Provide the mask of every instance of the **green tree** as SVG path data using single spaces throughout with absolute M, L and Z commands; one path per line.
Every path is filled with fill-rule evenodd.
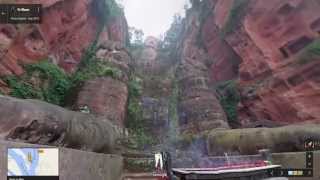
M 140 29 L 138 29 L 134 27 L 129 27 L 129 35 L 131 43 L 136 44 L 143 44 L 143 42 L 144 32 Z
M 173 23 L 172 23 L 170 28 L 166 33 L 164 36 L 163 40 L 160 44 L 161 48 L 166 49 L 171 49 L 175 48 L 177 42 L 180 36 L 182 30 L 183 24 L 183 19 L 180 14 L 175 14 L 173 18 Z

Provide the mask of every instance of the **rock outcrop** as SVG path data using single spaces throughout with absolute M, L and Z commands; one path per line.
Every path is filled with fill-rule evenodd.
M 102 118 L 98 118 L 94 116 L 83 113 L 70 111 L 64 109 L 60 107 L 36 100 L 21 100 L 4 96 L 0 96 L 0 111 L 1 115 L 0 120 L 0 138 L 6 140 L 37 144 L 67 147 L 89 151 L 109 153 L 113 153 L 117 152 L 117 140 L 121 138 L 121 129 L 118 127 L 113 125 L 108 119 Z
M 40 3 L 44 6 L 42 23 L 38 25 L 0 25 L 0 76 L 14 74 L 19 75 L 23 73 L 22 64 L 34 63 L 46 58 L 50 58 L 53 63 L 57 64 L 68 72 L 72 72 L 76 69 L 85 50 L 95 39 L 99 30 L 99 25 L 98 18 L 94 15 L 95 11 L 93 3 L 98 0 L 48 0 L 44 1 L 40 0 L 33 0 L 32 3 Z M 123 14 L 110 19 L 103 31 L 100 35 L 99 40 L 108 40 L 118 41 L 124 44 L 127 39 L 127 23 Z M 30 3 L 30 0 L 18 0 L 18 3 Z
M 103 117 L 110 120 L 115 124 L 124 127 L 127 109 L 128 93 L 128 89 L 127 84 L 129 80 L 130 72 L 130 64 L 132 60 L 122 45 L 116 42 L 112 41 L 106 41 L 102 42 L 97 51 L 96 56 L 99 60 L 107 64 L 106 68 L 105 76 L 92 78 L 86 81 L 81 85 L 77 88 L 72 108 L 75 110 L 80 110 L 86 107 L 90 113 L 99 116 Z M 109 71 L 109 76 L 107 74 Z
M 225 114 L 216 96 L 214 91 L 211 90 L 209 86 L 210 78 L 209 69 L 213 61 L 206 51 L 199 44 L 199 35 L 201 31 L 200 15 L 197 9 L 192 8 L 189 12 L 184 23 L 185 29 L 181 38 L 181 41 L 179 45 L 179 56 L 180 62 L 176 72 L 179 89 L 179 125 L 183 132 L 199 133 L 217 128 L 229 128 Z M 212 54 L 216 53 L 219 50 L 213 50 Z M 217 43 L 222 43 L 219 39 Z M 223 80 L 217 77 L 216 77 L 218 80 Z
M 124 127 L 124 122 L 126 113 L 128 93 L 127 85 L 120 81 L 114 79 L 110 77 L 99 77 L 94 79 L 86 81 L 83 86 L 79 90 L 77 95 L 77 99 L 74 105 L 74 110 L 80 110 L 87 107 L 89 112 L 98 116 L 104 117 L 108 119 L 119 126 Z
M 279 0 L 272 1 L 234 0 L 215 0 L 213 1 L 203 1 L 199 7 L 203 15 L 203 23 L 199 25 L 202 27 L 201 40 L 208 52 L 215 60 L 212 66 L 212 81 L 234 79 L 239 75 L 239 88 L 241 95 L 241 102 L 239 105 L 239 119 L 244 126 L 250 126 L 250 123 L 265 120 L 275 121 L 279 123 L 294 123 L 304 121 L 320 121 L 319 106 L 319 78 L 320 68 L 318 68 L 320 56 L 317 52 L 320 27 L 320 13 L 318 10 L 320 5 L 318 1 L 314 0 L 307 1 L 299 0 L 292 1 L 288 0 L 283 1 Z M 189 28 L 194 27 L 189 24 Z
M 221 32 L 215 22 L 215 17 L 209 12 L 215 7 L 213 3 L 211 4 L 207 4 L 202 8 L 205 8 L 201 14 L 202 18 L 200 36 L 199 35 L 200 41 L 203 46 L 211 60 L 209 63 L 210 82 L 215 84 L 219 82 L 237 78 L 239 69 L 239 65 L 242 60 L 240 56 L 235 52 L 223 38 L 221 35 Z
M 176 65 L 176 60 L 171 57 L 166 53 L 160 51 L 159 46 L 159 40 L 154 37 L 147 37 L 142 48 L 140 49 L 141 53 L 135 53 L 135 65 L 134 67 L 136 75 L 141 78 L 142 82 L 142 90 L 141 97 L 139 97 L 139 104 L 141 104 L 142 113 L 142 117 L 146 131 L 153 136 L 153 139 L 157 142 L 165 142 L 168 138 L 168 131 L 170 124 L 170 122 L 174 121 L 170 115 L 170 99 L 172 95 L 174 78 L 174 72 Z
M 319 82 L 318 78 L 320 71 L 318 57 L 304 57 L 304 52 L 312 42 L 319 38 L 320 21 L 320 12 L 317 10 L 320 6 L 317 1 L 300 1 L 275 1 L 269 2 L 255 1 L 250 1 L 247 5 L 250 9 L 240 21 L 240 28 L 238 28 L 225 37 L 228 42 L 243 59 L 239 71 L 240 75 L 241 91 L 243 99 L 239 110 L 241 119 L 245 125 L 248 121 L 254 121 L 258 119 L 266 119 L 283 122 L 320 121 L 319 106 Z M 301 63 L 303 58 L 309 59 L 306 63 Z

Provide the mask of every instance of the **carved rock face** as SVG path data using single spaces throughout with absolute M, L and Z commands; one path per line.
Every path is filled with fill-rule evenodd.
M 126 113 L 128 93 L 127 85 L 120 81 L 113 79 L 110 77 L 99 77 L 101 78 L 96 78 L 85 82 L 83 86 L 79 89 L 78 97 L 74 106 L 78 109 L 82 107 L 87 106 L 90 111 L 90 113 L 94 114 L 98 116 L 104 117 L 110 120 L 114 123 L 122 127 L 124 126 L 124 121 Z
M 239 76 L 241 95 L 241 104 L 239 107 L 239 118 L 245 126 L 250 126 L 251 121 L 258 122 L 263 119 L 274 121 L 278 123 L 292 123 L 304 121 L 320 121 L 319 106 L 319 93 L 317 93 L 320 86 L 318 78 L 320 67 L 318 69 L 320 57 L 313 57 L 303 64 L 298 63 L 301 54 L 305 49 L 309 45 L 319 37 L 320 21 L 319 2 L 314 0 L 308 1 L 297 0 L 293 1 L 287 0 L 284 1 L 277 0 L 269 2 L 263 1 L 250 1 L 246 6 L 248 9 L 242 19 L 239 19 L 239 25 L 234 27 L 230 34 L 226 34 L 223 38 L 241 60 L 238 70 Z M 215 5 L 212 11 L 212 15 L 209 15 L 204 25 L 203 38 L 209 53 L 212 54 L 217 63 L 213 73 L 216 74 L 213 78 L 218 77 L 222 74 L 222 78 L 230 77 L 230 63 L 223 52 L 227 50 L 216 51 L 224 46 L 217 40 L 217 33 L 214 28 L 207 28 L 217 26 L 221 31 L 227 23 L 229 14 L 233 6 L 233 2 L 228 0 L 218 0 L 220 1 L 207 3 L 209 8 Z
M 199 22 L 197 20 L 197 13 L 188 16 L 187 22 L 191 22 L 190 24 L 186 24 L 188 29 L 183 38 L 183 42 L 179 45 L 181 50 L 180 55 L 181 60 L 176 73 L 180 91 L 179 96 L 179 125 L 182 131 L 186 133 L 194 133 L 192 134 L 200 133 L 218 128 L 229 128 L 226 118 L 226 116 L 214 92 L 209 87 L 210 78 L 209 73 L 210 69 L 209 65 L 211 61 L 210 55 L 201 48 L 197 46 L 197 39 L 200 32 Z
M 252 154 L 257 154 L 259 150 L 264 149 L 270 149 L 273 153 L 280 152 L 290 152 L 305 151 L 304 143 L 309 139 L 319 139 L 320 135 L 320 130 L 319 132 L 320 124 L 303 124 L 298 125 L 294 125 L 286 126 L 275 128 L 258 128 L 242 129 L 224 130 L 214 131 L 209 135 L 208 140 L 209 155 L 222 155 L 226 152 L 233 154 L 241 154 L 245 155 Z
M 120 131 L 116 126 L 112 125 L 110 121 L 104 118 L 99 118 L 83 113 L 69 111 L 57 106 L 35 100 L 19 100 L 14 98 L 1 96 L 0 99 L 0 111 L 2 115 L 0 118 L 0 138 L 10 140 L 36 144 L 40 144 L 58 146 L 63 146 L 91 151 L 109 153 L 115 151 L 116 146 L 116 142 L 120 137 Z

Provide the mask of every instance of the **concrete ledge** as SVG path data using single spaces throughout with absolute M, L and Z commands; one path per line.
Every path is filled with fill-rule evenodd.
M 70 149 L 64 148 L 59 148 L 59 168 L 60 180 L 120 180 L 122 172 L 123 166 L 123 161 L 122 157 L 117 155 L 101 154 Z M 0 179 L 6 179 L 7 173 L 7 148 L 18 147 L 48 147 L 48 146 L 19 143 L 4 141 L 0 141 Z

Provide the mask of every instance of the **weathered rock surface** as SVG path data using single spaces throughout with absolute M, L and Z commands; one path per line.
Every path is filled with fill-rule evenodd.
M 208 137 L 208 151 L 210 155 L 223 155 L 226 151 L 227 153 L 242 154 L 257 154 L 259 149 L 269 149 L 273 152 L 289 152 L 306 151 L 305 146 L 305 141 L 309 139 L 320 140 L 320 124 L 301 124 L 299 125 L 294 125 L 286 126 L 275 128 L 258 128 L 244 129 L 222 130 L 218 130 L 212 131 Z
M 64 180 L 74 179 L 81 180 L 93 180 L 91 179 L 100 180 L 104 179 L 113 180 L 120 180 L 121 178 L 123 166 L 123 158 L 117 155 L 101 154 L 94 153 L 65 148 L 59 148 L 59 179 Z M 7 148 L 20 148 L 33 147 L 37 148 L 42 147 L 47 147 L 42 145 L 35 145 L 22 143 L 18 143 L 5 141 L 0 140 L 0 179 L 7 179 Z
M 35 100 L 21 100 L 4 96 L 0 96 L 0 125 L 0 138 L 12 141 L 26 142 L 26 143 L 50 145 L 57 146 L 61 146 L 90 151 L 108 153 L 116 151 L 117 140 L 121 137 L 121 129 L 113 125 L 110 121 L 104 118 L 98 118 L 94 116 L 82 113 L 69 111 L 54 105 Z
M 187 17 L 185 24 L 186 28 L 180 45 L 180 63 L 176 73 L 180 91 L 179 95 L 180 99 L 179 104 L 179 124 L 182 130 L 183 131 L 197 133 L 218 128 L 229 128 L 229 127 L 226 121 L 226 116 L 215 94 L 216 93 L 209 88 L 209 84 L 210 78 L 208 65 L 211 64 L 212 60 L 204 50 L 197 44 L 200 31 L 199 12 L 191 10 Z
M 160 51 L 158 46 L 159 40 L 153 37 L 147 37 L 144 43 L 144 47 L 141 49 L 141 53 L 132 53 L 136 56 L 135 59 L 135 70 L 137 75 L 141 78 L 142 82 L 142 94 L 139 101 L 141 105 L 142 111 L 142 118 L 145 123 L 144 125 L 146 130 L 149 134 L 153 135 L 154 140 L 158 142 L 163 142 L 167 141 L 168 137 L 168 133 L 169 123 L 173 121 L 170 116 L 170 99 L 172 94 L 174 77 L 174 73 L 176 65 L 176 61 L 166 53 Z
M 275 121 L 290 122 L 313 121 L 320 121 L 319 106 L 320 101 L 319 90 L 320 86 L 318 77 L 320 72 L 319 61 L 302 64 L 295 62 L 299 61 L 299 53 L 314 40 L 319 37 L 320 24 L 316 22 L 320 21 L 320 12 L 318 11 L 320 4 L 316 1 L 277 1 L 267 2 L 258 1 L 247 5 L 252 8 L 242 21 L 242 28 L 227 36 L 227 40 L 243 59 L 240 69 L 240 80 L 242 84 L 242 93 L 243 97 L 242 108 L 240 108 L 241 118 L 244 122 L 249 119 L 248 114 L 254 120 L 263 118 Z M 260 56 L 253 56 L 245 58 L 246 51 L 252 55 L 256 52 L 259 52 Z M 264 83 L 259 83 L 259 76 L 264 76 Z M 238 40 L 240 35 L 249 39 Z M 256 46 L 251 49 L 250 44 Z M 252 86 L 257 86 L 257 88 L 252 89 Z
M 154 37 L 150 37 L 147 37 L 144 43 L 144 47 L 142 49 L 140 53 L 139 52 L 136 58 L 135 56 L 136 61 L 135 64 L 137 68 L 136 68 L 139 72 L 140 74 L 144 74 L 144 73 L 152 75 L 153 74 L 159 73 L 163 74 L 160 69 L 161 68 L 161 64 L 163 64 L 164 59 L 159 59 L 159 54 L 158 50 L 159 40 Z
M 14 74 L 19 75 L 23 73 L 22 64 L 37 62 L 48 57 L 55 63 L 62 67 L 69 72 L 73 72 L 76 68 L 84 51 L 94 40 L 99 30 L 98 18 L 94 15 L 93 2 L 97 0 L 44 0 L 33 0 L 32 3 L 39 3 L 43 4 L 44 10 L 42 22 L 40 25 L 0 25 L 0 75 Z M 124 44 L 127 38 L 127 24 L 124 16 L 120 15 L 110 20 L 101 35 L 100 40 L 109 40 L 118 41 Z M 19 0 L 18 3 L 30 3 L 30 1 L 23 0 Z
M 143 111 L 142 116 L 146 123 L 145 125 L 147 130 L 159 141 L 166 141 L 168 137 L 168 136 L 167 132 L 169 127 L 170 122 L 174 119 L 170 119 L 169 112 L 169 102 L 168 97 L 163 97 L 161 98 L 145 96 L 141 98 L 142 109 Z
M 233 79 L 238 77 L 238 73 L 239 65 L 242 61 L 240 57 L 235 52 L 225 41 L 221 36 L 221 32 L 215 22 L 215 16 L 211 13 L 217 5 L 215 7 L 213 2 L 207 1 L 203 7 L 205 8 L 202 13 L 203 18 L 201 26 L 201 42 L 206 50 L 211 61 L 209 63 L 210 68 L 209 69 L 210 77 L 210 81 L 213 83 Z M 205 14 L 206 11 L 209 14 Z
M 124 121 L 126 114 L 127 103 L 128 93 L 127 85 L 120 81 L 114 79 L 110 77 L 100 77 L 85 82 L 83 86 L 80 88 L 76 102 L 75 107 L 76 109 L 80 109 L 84 107 L 87 107 L 91 113 L 105 118 L 122 127 L 124 127 Z
M 100 46 L 96 53 L 96 57 L 105 62 L 108 63 L 108 68 L 112 68 L 117 77 L 97 77 L 89 80 L 85 82 L 75 92 L 76 96 L 73 104 L 73 110 L 79 110 L 85 107 L 93 114 L 108 119 L 118 126 L 124 127 L 124 121 L 126 117 L 126 113 L 128 96 L 128 89 L 127 84 L 129 79 L 131 58 L 124 48 L 119 42 L 109 41 L 100 42 Z
M 114 41 L 106 40 L 108 41 L 103 41 L 99 43 L 99 47 L 96 53 L 96 57 L 105 62 L 111 67 L 116 68 L 120 70 L 118 80 L 127 83 L 129 79 L 131 69 L 132 61 L 130 54 L 129 54 L 124 45 L 120 44 L 122 43 L 118 41 Z
M 266 119 L 282 123 L 292 123 L 304 121 L 320 121 L 319 106 L 320 100 L 319 93 L 319 57 L 307 57 L 306 63 L 301 63 L 301 55 L 307 46 L 319 38 L 320 26 L 320 14 L 319 10 L 320 6 L 319 2 L 315 0 L 306 1 L 300 0 L 250 1 L 252 0 L 217 0 L 215 1 L 203 1 L 204 6 L 199 10 L 204 16 L 204 23 L 200 25 L 202 29 L 202 40 L 208 52 L 215 60 L 215 64 L 212 65 L 212 81 L 221 80 L 226 80 L 236 77 L 235 75 L 239 72 L 240 89 L 242 98 L 239 107 L 239 118 L 244 126 L 250 126 L 250 123 Z M 233 70 L 237 63 L 240 63 L 239 67 Z M 189 25 L 189 30 L 194 26 Z

